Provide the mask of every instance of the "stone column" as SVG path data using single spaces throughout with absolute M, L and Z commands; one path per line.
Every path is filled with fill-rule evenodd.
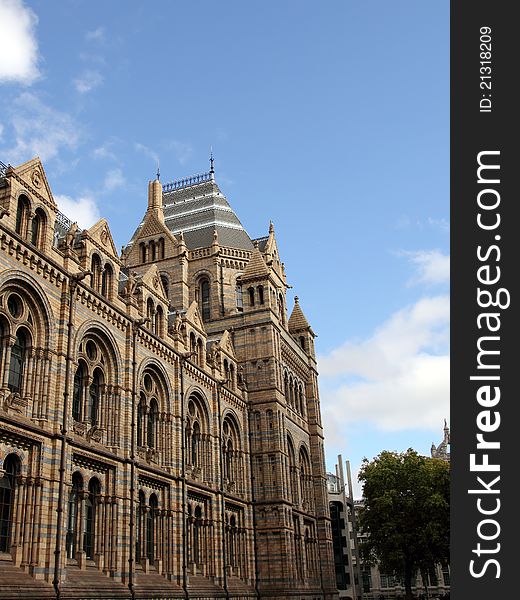
M 23 516 L 26 503 L 26 487 L 27 476 L 19 475 L 16 480 L 17 484 L 13 509 L 13 515 L 15 515 L 14 523 L 11 526 L 11 538 L 12 542 L 11 547 L 11 553 L 15 566 L 20 566 L 22 559 L 22 545 L 23 539 L 22 535 L 23 525 Z
M 35 505 L 33 526 L 32 535 L 32 553 L 30 563 L 30 565 L 33 571 L 39 566 L 40 558 L 39 550 L 41 522 L 40 523 L 41 513 L 41 506 L 43 487 L 41 479 L 37 477 L 34 482 L 35 490 Z M 38 578 L 38 573 L 34 575 Z
M 26 481 L 26 501 L 24 513 L 22 543 L 23 547 L 22 560 L 21 566 L 25 568 L 29 567 L 30 557 L 30 546 L 32 539 L 33 509 L 33 504 L 34 500 L 33 496 L 34 488 L 34 478 L 29 476 Z

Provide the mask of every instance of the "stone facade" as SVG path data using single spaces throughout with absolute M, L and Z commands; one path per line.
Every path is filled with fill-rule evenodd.
M 83 231 L 58 211 L 41 162 L 37 158 L 15 168 L 0 164 L 0 598 L 263 598 L 336 599 L 332 546 L 313 333 L 298 303 L 287 317 L 285 270 L 279 256 L 272 224 L 266 237 L 251 241 L 218 187 L 212 172 L 163 186 L 158 180 L 149 183 L 147 212 L 128 245 L 118 254 L 105 219 Z

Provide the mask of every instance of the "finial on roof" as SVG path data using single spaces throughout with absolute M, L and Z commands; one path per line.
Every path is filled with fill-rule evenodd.
M 269 234 L 274 233 L 274 225 L 272 221 L 270 219 L 269 230 Z
M 156 173 L 157 177 L 158 182 L 160 179 L 160 163 L 158 159 L 157 174 Z
M 257 239 L 256 238 L 253 242 L 254 247 L 257 248 L 259 247 L 259 243 Z
M 299 297 L 297 296 L 294 297 L 295 304 L 298 304 L 299 302 Z
M 214 180 L 214 172 L 215 174 L 214 167 L 214 161 L 212 149 L 212 145 L 210 148 L 210 175 L 212 180 Z

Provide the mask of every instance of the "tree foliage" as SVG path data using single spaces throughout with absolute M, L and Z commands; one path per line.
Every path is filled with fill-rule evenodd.
M 449 564 L 449 512 L 450 470 L 447 462 L 418 455 L 414 450 L 410 449 L 406 452 L 400 453 L 384 451 L 370 462 L 365 458 L 358 478 L 363 484 L 364 506 L 360 513 L 360 529 L 369 536 L 361 548 L 363 559 L 370 564 L 380 563 L 380 567 L 384 572 L 396 574 L 404 579 L 407 598 L 412 598 L 412 582 L 418 572 L 430 573 L 438 563 Z

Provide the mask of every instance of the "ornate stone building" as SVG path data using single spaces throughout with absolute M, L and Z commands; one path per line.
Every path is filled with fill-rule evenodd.
M 36 158 L 18 167 L 0 165 L 0 598 L 13 598 L 210 598 L 333 599 L 336 594 L 313 332 L 297 301 L 288 319 L 285 275 L 272 224 L 267 236 L 251 241 L 216 183 L 212 163 L 210 172 L 162 186 L 158 179 L 149 183 L 147 212 L 128 245 L 118 254 L 105 219 L 84 231 L 58 211 L 40 161 Z

